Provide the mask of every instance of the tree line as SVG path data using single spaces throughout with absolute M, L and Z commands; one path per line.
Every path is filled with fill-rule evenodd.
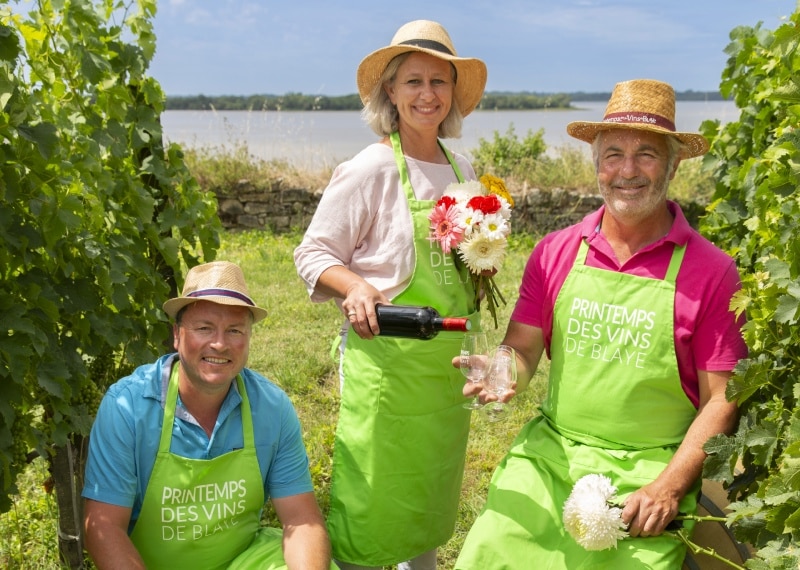
M 166 110 L 206 110 L 227 111 L 234 110 L 257 111 L 360 111 L 363 105 L 357 94 L 337 96 L 313 95 L 291 92 L 283 95 L 272 95 L 268 94 L 243 96 L 233 95 L 208 96 L 204 95 L 178 96 L 167 96 L 166 103 Z M 590 101 L 608 101 L 611 92 L 540 93 L 526 92 L 496 92 L 485 93 L 478 107 L 481 110 L 509 110 L 566 109 L 571 108 L 573 102 Z M 677 100 L 723 100 L 720 92 L 690 91 L 676 93 Z

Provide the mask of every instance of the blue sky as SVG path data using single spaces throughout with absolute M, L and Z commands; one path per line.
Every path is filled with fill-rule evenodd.
M 796 9 L 798 0 L 464 0 L 404 0 L 387 2 L 376 0 L 159 0 L 155 24 L 157 50 L 150 71 L 168 95 L 233 95 L 301 93 L 327 95 L 355 94 L 355 74 L 359 61 L 372 50 L 387 45 L 398 27 L 411 19 L 429 19 L 441 22 L 448 30 L 460 55 L 483 58 L 488 68 L 487 91 L 530 91 L 537 92 L 610 91 L 616 82 L 634 78 L 652 78 L 667 81 L 678 90 L 717 90 L 727 57 L 724 51 L 733 27 L 762 25 L 773 30 Z

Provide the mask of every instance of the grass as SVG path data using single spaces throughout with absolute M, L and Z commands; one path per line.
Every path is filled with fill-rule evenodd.
M 240 187 L 242 181 L 246 181 L 256 190 L 268 190 L 275 184 L 280 184 L 286 187 L 311 189 L 324 188 L 329 180 L 332 172 L 332 168 L 324 168 L 313 172 L 302 170 L 285 160 L 264 160 L 253 155 L 245 143 L 238 142 L 225 146 L 203 146 L 184 149 L 184 159 L 187 166 L 202 188 L 220 193 L 225 193 Z
M 10 510 L 0 516 L 0 567 L 11 569 L 33 569 L 40 570 L 59 569 L 57 527 L 58 514 L 55 497 L 44 488 L 49 478 L 46 462 L 39 458 L 32 462 L 26 471 L 18 477 L 17 486 L 20 490 L 19 494 L 11 496 L 12 506 Z
M 341 315 L 333 303 L 314 304 L 309 300 L 304 285 L 296 274 L 292 255 L 301 235 L 278 235 L 257 231 L 224 233 L 218 258 L 235 262 L 243 268 L 252 296 L 270 313 L 254 330 L 248 366 L 263 373 L 286 391 L 296 407 L 302 426 L 317 496 L 323 510 L 327 510 L 333 440 L 339 401 L 337 365 L 330 356 L 331 343 L 341 323 Z M 12 496 L 13 509 L 0 516 L 0 567 L 18 569 L 59 569 L 57 538 L 57 511 L 54 497 L 44 489 L 48 475 L 44 461 L 35 460 L 18 482 L 21 493 Z M 499 423 L 488 423 L 479 412 L 473 418 L 457 528 L 451 540 L 440 550 L 439 568 L 452 568 L 470 525 L 483 506 L 491 474 L 522 425 L 536 413 L 536 404 L 542 395 L 541 370 L 529 389 L 513 401 L 511 418 Z M 489 329 L 490 342 L 499 343 L 515 301 L 523 269 L 535 240 L 527 236 L 513 236 L 507 261 L 496 279 L 508 302 L 499 312 L 500 329 Z

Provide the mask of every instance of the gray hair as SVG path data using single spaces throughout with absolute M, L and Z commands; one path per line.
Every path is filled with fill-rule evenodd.
M 414 52 L 409 51 L 396 56 L 388 63 L 379 80 L 373 88 L 368 100 L 361 112 L 362 118 L 373 131 L 380 136 L 387 136 L 398 130 L 399 115 L 384 88 L 385 84 L 393 83 L 397 70 L 409 55 Z M 460 138 L 463 122 L 463 116 L 454 98 L 449 113 L 439 126 L 438 137 L 443 138 Z M 455 67 L 451 63 L 451 68 L 454 85 L 457 80 Z
M 685 145 L 678 139 L 671 135 L 665 134 L 668 153 L 667 179 L 668 181 L 677 168 L 678 164 L 678 160 Z M 599 168 L 599 151 L 602 137 L 606 130 L 602 130 L 597 133 L 591 145 L 592 151 L 592 155 L 596 173 Z

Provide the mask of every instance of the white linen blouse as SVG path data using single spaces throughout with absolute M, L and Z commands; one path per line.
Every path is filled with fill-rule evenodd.
M 294 258 L 299 275 L 305 283 L 311 300 L 315 302 L 326 302 L 330 297 L 315 290 L 320 275 L 330 267 L 338 265 L 349 268 L 391 299 L 405 288 L 413 273 L 415 262 L 411 218 L 392 148 L 384 144 L 374 142 L 350 160 L 342 163 L 336 168 L 300 245 L 295 249 Z M 458 182 L 451 165 L 425 162 L 406 157 L 410 182 L 418 200 L 438 200 L 450 183 Z M 463 155 L 452 153 L 466 181 L 476 179 L 474 169 Z M 342 299 L 334 299 L 341 308 Z

